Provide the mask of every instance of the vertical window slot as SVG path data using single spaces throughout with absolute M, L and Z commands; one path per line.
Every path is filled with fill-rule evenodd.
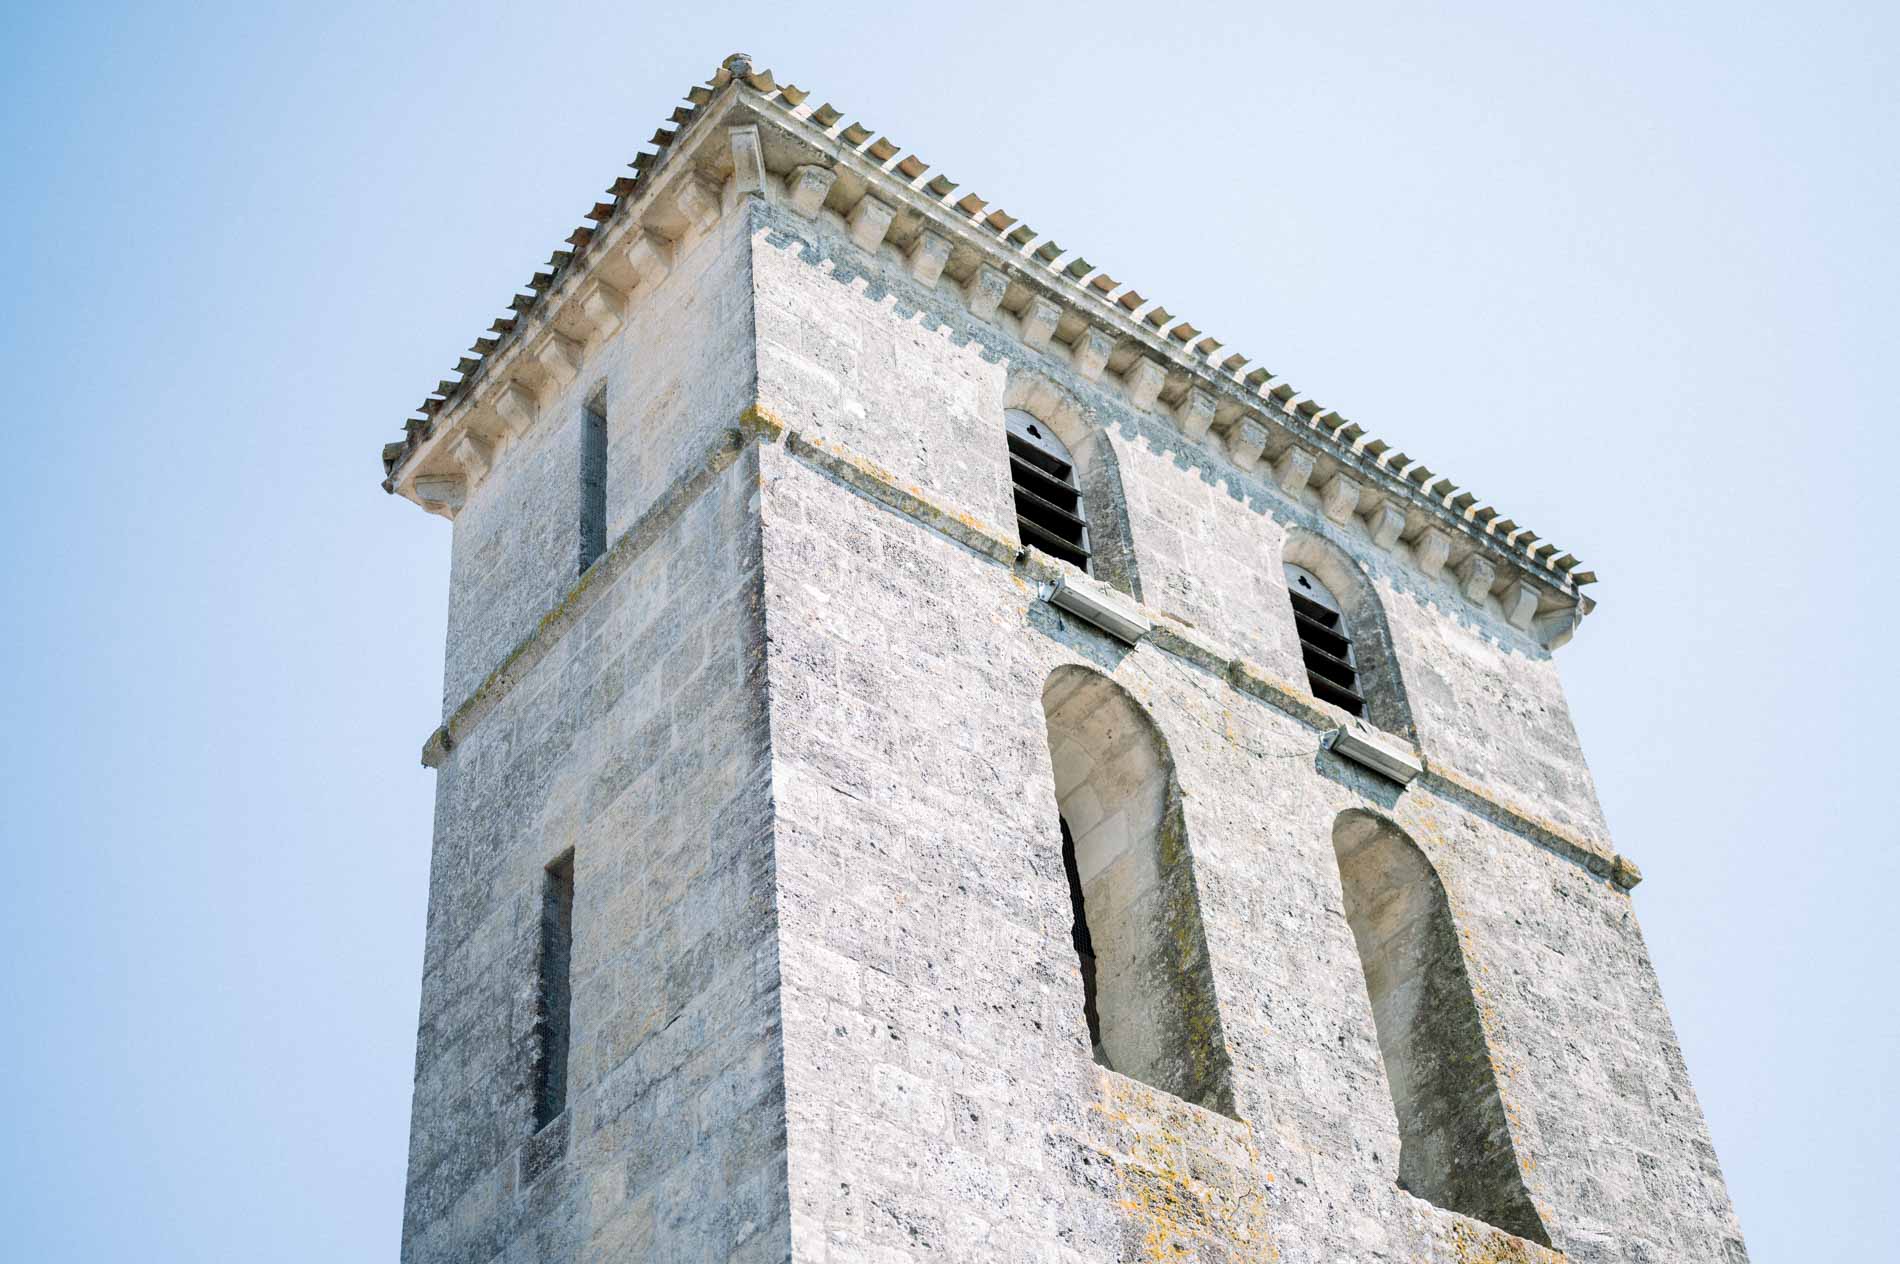
M 606 526 L 607 423 L 604 389 L 595 393 L 584 409 L 582 423 L 579 572 L 584 573 L 605 552 Z
M 535 1099 L 534 1121 L 537 1132 L 558 1118 L 566 1109 L 571 1017 L 571 985 L 570 980 L 574 883 L 573 852 L 569 852 L 545 868 L 542 881 L 535 1009 L 533 1081 Z

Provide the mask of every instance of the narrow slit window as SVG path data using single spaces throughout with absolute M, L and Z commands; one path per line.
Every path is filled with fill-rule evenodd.
M 597 392 L 589 401 L 583 412 L 582 427 L 579 572 L 584 573 L 605 551 L 606 523 L 607 422 L 604 392 Z
M 1362 693 L 1356 654 L 1340 603 L 1318 578 L 1303 568 L 1289 563 L 1284 567 L 1309 686 L 1315 696 L 1363 718 L 1366 706 Z
M 1028 413 L 1012 409 L 1006 413 L 1006 436 L 1018 525 L 1022 541 L 1089 572 L 1091 554 L 1088 530 L 1073 458 L 1064 444 L 1044 424 Z
M 573 855 L 570 851 L 544 869 L 542 882 L 533 1047 L 534 1126 L 537 1132 L 558 1118 L 566 1109 L 571 1017 L 571 988 L 570 977 L 574 883 Z

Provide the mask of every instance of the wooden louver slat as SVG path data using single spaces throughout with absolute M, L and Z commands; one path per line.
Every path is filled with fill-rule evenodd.
M 1007 437 L 1015 505 L 1019 530 L 1025 542 L 1088 571 L 1091 556 L 1088 534 L 1073 466 L 1048 451 L 1041 450 L 1012 432 Z
M 1338 706 L 1356 716 L 1365 716 L 1365 701 L 1359 690 L 1358 674 L 1350 636 L 1340 611 L 1291 587 L 1289 592 L 1309 686 L 1316 697 Z M 1325 599 L 1332 600 L 1331 593 L 1323 593 Z M 1303 583 L 1313 577 L 1307 576 L 1299 581 Z

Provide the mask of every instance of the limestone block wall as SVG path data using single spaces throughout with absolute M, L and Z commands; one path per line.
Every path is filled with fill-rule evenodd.
M 1496 609 L 1477 610 L 1457 592 L 1453 576 L 1430 581 L 1410 563 L 1408 546 L 1399 542 L 1390 554 L 1373 546 L 1362 524 L 1341 526 L 1326 519 L 1311 488 L 1295 499 L 1272 485 L 1270 472 L 1244 473 L 1158 419 L 1123 417 L 1108 430 L 1121 455 L 1134 538 L 1151 605 L 1178 615 L 1285 680 L 1305 683 L 1296 634 L 1290 619 L 1279 617 L 1289 604 L 1281 560 L 1287 533 L 1298 528 L 1339 545 L 1370 581 L 1385 617 L 1418 739 L 1428 759 L 1450 767 L 1529 812 L 1599 841 L 1608 841 L 1601 810 L 1550 652 L 1504 620 Z
M 722 1260 L 1541 1260 L 1545 1250 L 1401 1189 L 1400 1130 L 1334 852 L 1340 814 L 1369 811 L 1405 833 L 1442 882 L 1479 1017 L 1474 1024 L 1537 1227 L 1574 1261 L 1746 1259 L 1626 893 L 1538 822 L 1607 848 L 1607 837 L 1548 651 L 1442 576 L 1431 578 L 1306 487 L 1288 491 L 1129 395 L 1005 304 L 979 319 L 948 271 L 923 285 L 889 242 L 867 254 L 830 210 L 811 220 L 725 186 L 723 217 L 695 218 L 621 329 L 587 347 L 573 383 L 542 393 L 535 427 L 509 444 L 457 514 L 437 816 L 404 1250 L 405 1260 L 717 1259 Z M 1222 1067 L 1212 1111 L 1095 1064 L 1084 1018 L 1044 700 L 1052 672 L 1095 671 L 1141 705 L 1169 755 L 1169 909 L 1193 903 L 1198 926 L 1147 974 L 1196 978 L 1195 1035 L 1220 1047 L 1170 1051 L 1172 1064 Z M 1344 551 L 1378 603 L 1427 775 L 1405 791 L 1320 749 L 1334 718 L 1308 699 L 1280 563 L 1302 539 Z M 1016 558 L 1004 408 L 1035 409 L 1085 461 L 1090 502 L 1116 516 L 1119 554 L 1102 572 L 1167 626 L 1131 650 L 1042 601 L 1050 563 Z M 573 1042 L 566 1113 L 537 1133 L 530 1068 L 541 874 L 569 848 L 574 853 Z M 607 556 L 577 585 L 581 404 L 604 384 L 609 425 Z
M 770 788 L 754 458 L 744 454 L 685 496 L 671 524 L 627 537 L 607 557 L 577 616 L 447 753 L 440 767 L 402 1257 L 405 1261 L 782 1260 L 787 1237 Z M 572 1027 L 566 1112 L 537 1133 L 530 1073 L 542 869 L 570 848 L 573 856 Z
M 513 441 L 455 517 L 444 694 L 444 713 L 459 705 L 566 593 L 578 576 L 581 421 L 584 404 L 604 388 L 608 422 L 607 541 L 615 540 L 702 457 L 709 445 L 754 398 L 752 290 L 742 216 L 725 216 L 703 231 L 691 227 L 671 251 L 670 271 L 642 283 L 620 329 L 586 347 L 583 367 L 566 386 L 543 383 L 536 422 L 529 432 Z
M 1507 624 L 1494 609 L 1476 610 L 1446 585 L 1433 585 L 1411 570 L 1382 560 L 1370 562 L 1388 618 L 1422 746 L 1434 759 L 1533 816 L 1544 818 L 1608 847 L 1609 834 L 1588 765 L 1575 730 L 1553 655 Z
M 756 289 L 760 405 L 781 423 L 816 441 L 834 442 L 880 470 L 899 486 L 911 487 L 993 529 L 1015 533 L 1002 417 L 1003 343 L 993 330 L 970 318 L 950 282 L 926 289 L 912 278 L 892 245 L 870 256 L 849 240 L 837 214 L 822 211 L 816 224 L 776 206 L 753 204 L 753 265 Z
M 1572 862 L 1416 786 L 1405 792 L 1318 749 L 1317 729 L 1148 642 L 1131 650 L 1055 612 L 1022 573 L 893 513 L 777 445 L 762 452 L 765 583 L 770 648 L 783 1024 L 795 1260 L 986 1258 L 1108 1261 L 1166 1259 L 1546 1259 L 1543 1249 L 1413 1197 L 1399 1187 L 1399 1132 L 1335 860 L 1332 826 L 1343 811 L 1373 811 L 1405 830 L 1440 875 L 1452 908 L 1526 1188 L 1553 1243 L 1575 1260 L 1740 1260 L 1741 1245 L 1625 893 Z M 1101 671 L 1143 704 L 1173 753 L 1239 1120 L 1194 1107 L 1093 1063 L 1084 1020 L 1042 703 L 1045 681 L 1065 664 Z
M 760 403 L 773 417 L 815 442 L 832 442 L 954 514 L 1014 535 L 1002 413 L 1031 394 L 1064 400 L 1084 427 L 1064 437 L 1072 450 L 1098 440 L 1112 447 L 1125 503 L 1108 507 L 1125 516 L 1142 598 L 1281 679 L 1305 685 L 1281 562 L 1287 531 L 1299 528 L 1340 544 L 1372 582 L 1390 625 L 1399 669 L 1426 757 L 1538 816 L 1599 842 L 1608 835 L 1551 654 L 1528 633 L 1509 626 L 1493 598 L 1480 610 L 1459 594 L 1455 575 L 1429 579 L 1411 564 L 1406 543 L 1378 550 L 1361 519 L 1342 526 L 1325 517 L 1319 488 L 1284 493 L 1265 464 L 1245 472 L 1223 455 L 1218 434 L 1192 439 L 1160 411 L 1135 409 L 1121 390 L 1077 372 L 1060 341 L 1034 351 L 1018 340 L 1023 321 L 1002 307 L 987 321 L 973 317 L 956 281 L 945 275 L 926 288 L 889 242 L 870 255 L 849 240 L 847 224 L 830 210 L 809 221 L 776 205 L 752 205 Z

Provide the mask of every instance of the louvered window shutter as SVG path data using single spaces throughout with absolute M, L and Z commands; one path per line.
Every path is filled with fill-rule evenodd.
M 1010 469 L 1021 540 L 1086 571 L 1090 569 L 1090 541 L 1073 460 L 1065 446 L 1037 418 L 1016 409 L 1006 412 L 1006 428 Z
M 1339 603 L 1332 593 L 1310 572 L 1289 563 L 1284 567 L 1309 684 L 1314 695 L 1363 718 L 1365 711 L 1353 645 Z

